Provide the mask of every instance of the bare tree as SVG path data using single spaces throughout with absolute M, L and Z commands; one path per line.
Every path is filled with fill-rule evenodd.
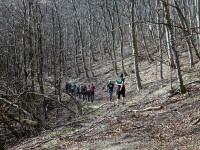
M 135 1 L 133 0 L 131 0 L 131 8 L 132 20 L 131 24 L 132 22 L 132 31 L 133 45 L 133 49 L 134 63 L 136 79 L 137 88 L 138 90 L 142 89 L 141 81 L 139 72 L 138 61 L 139 61 L 138 58 L 138 53 L 137 40 L 136 33 L 135 18 Z
M 175 59 L 176 67 L 176 71 L 179 85 L 180 89 L 180 91 L 183 95 L 186 91 L 183 83 L 182 75 L 181 72 L 179 59 L 177 50 L 176 49 L 174 39 L 174 33 L 171 21 L 170 14 L 168 6 L 166 2 L 163 2 L 164 9 L 165 11 L 165 15 L 167 23 L 167 27 L 169 31 L 170 35 L 171 46 Z M 167 1 L 168 3 L 168 0 Z

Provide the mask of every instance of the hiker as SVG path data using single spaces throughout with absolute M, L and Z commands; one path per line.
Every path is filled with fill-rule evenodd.
M 94 99 L 94 95 L 95 87 L 93 83 L 92 83 L 90 87 L 90 93 L 91 101 L 93 104 Z
M 82 95 L 82 84 L 79 84 L 79 88 L 78 86 L 79 90 L 79 99 L 83 98 L 81 97 Z
M 69 93 L 69 83 L 67 81 L 65 85 L 66 93 Z
M 72 86 L 71 82 L 68 82 L 68 94 L 71 94 L 71 86 Z
M 71 93 L 74 97 L 76 94 L 76 84 L 73 82 L 71 86 Z
M 123 74 L 120 74 L 120 75 L 116 81 L 117 89 L 117 105 L 119 105 L 120 96 L 122 95 L 122 100 L 124 105 L 125 90 L 125 83 L 124 85 L 125 78 L 123 78 Z
M 84 83 L 82 86 L 82 95 L 84 101 L 86 98 L 86 85 Z
M 79 97 L 80 92 L 79 89 L 80 85 L 79 82 L 76 86 L 76 97 L 80 98 Z
M 74 82 L 74 96 L 76 96 L 76 91 L 77 87 L 76 89 L 76 84 Z
M 122 104 L 125 104 L 125 100 L 124 102 L 125 98 L 125 79 L 123 73 L 121 73 L 120 77 L 122 81 L 121 96 L 122 94 Z
M 107 85 L 107 89 L 109 97 L 109 101 L 113 100 L 112 99 L 112 97 L 114 89 L 114 84 L 110 79 Z
M 87 96 L 87 100 L 90 101 L 90 84 L 87 84 L 86 91 Z
M 74 95 L 74 83 L 72 81 L 71 86 L 71 94 Z

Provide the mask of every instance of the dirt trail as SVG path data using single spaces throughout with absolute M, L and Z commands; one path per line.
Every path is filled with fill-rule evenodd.
M 141 70 L 141 77 L 143 80 L 143 89 L 139 92 L 136 91 L 136 87 L 134 83 L 134 77 L 130 75 L 126 77 L 127 86 L 127 91 L 126 104 L 124 105 L 116 106 L 114 102 L 111 103 L 106 101 L 106 97 L 104 92 L 103 94 L 105 97 L 101 96 L 101 100 L 97 101 L 93 104 L 87 103 L 85 105 L 87 112 L 84 113 L 88 114 L 73 120 L 80 120 L 72 123 L 66 126 L 62 126 L 52 131 L 46 131 L 37 137 L 29 139 L 11 148 L 11 150 L 26 149 L 87 149 L 101 150 L 104 149 L 118 150 L 125 149 L 173 149 L 177 147 L 181 149 L 187 149 L 193 147 L 198 149 L 200 137 L 200 129 L 198 126 L 200 100 L 200 82 L 190 82 L 200 80 L 199 76 L 195 70 L 185 74 L 184 78 L 187 84 L 186 87 L 188 92 L 184 95 L 180 95 L 177 93 L 169 93 L 170 82 L 167 79 L 162 82 L 157 82 L 157 77 L 152 78 L 156 66 L 152 65 L 150 68 L 147 64 Z M 109 66 L 107 68 L 102 69 L 98 66 L 100 74 L 99 77 L 107 80 L 113 78 L 110 74 Z M 129 75 L 131 71 L 129 67 L 131 60 L 127 58 L 126 65 Z M 165 67 L 164 73 L 170 71 Z M 98 85 L 101 85 L 102 81 L 98 81 Z M 174 82 L 174 87 L 176 86 L 176 82 Z

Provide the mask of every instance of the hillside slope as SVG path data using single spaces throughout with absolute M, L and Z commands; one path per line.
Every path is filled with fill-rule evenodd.
M 200 121 L 199 109 L 200 103 L 200 79 L 198 63 L 191 71 L 184 71 L 184 79 L 187 91 L 186 95 L 180 95 L 176 89 L 176 82 L 173 75 L 173 83 L 174 91 L 170 89 L 170 82 L 169 67 L 165 66 L 164 69 L 164 74 L 165 80 L 162 82 L 158 81 L 158 73 L 155 72 L 156 68 L 156 64 L 150 64 L 147 62 L 141 62 L 141 77 L 143 85 L 143 88 L 139 93 L 136 89 L 134 77 L 131 66 L 132 58 L 128 57 L 125 61 L 128 74 L 126 78 L 126 89 L 127 87 L 126 101 L 125 105 L 116 106 L 114 102 L 108 102 L 106 93 L 104 88 L 105 82 L 109 79 L 115 80 L 114 74 L 109 63 L 105 64 L 94 64 L 94 72 L 96 77 L 97 93 L 98 99 L 93 104 L 85 102 L 83 104 L 84 115 L 77 118 L 72 119 L 70 123 L 65 123 L 50 131 L 45 131 L 38 136 L 24 141 L 15 146 L 11 146 L 9 149 L 13 150 L 24 149 L 95 149 L 111 149 L 115 150 L 120 149 L 175 149 L 173 148 L 187 149 L 191 148 L 196 149 L 200 146 L 199 142 L 200 138 L 200 129 L 198 124 Z M 87 81 L 81 80 L 83 82 Z

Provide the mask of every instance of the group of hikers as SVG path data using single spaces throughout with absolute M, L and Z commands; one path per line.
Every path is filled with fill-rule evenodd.
M 125 79 L 123 75 L 123 73 L 121 73 L 118 77 L 115 82 L 114 82 L 110 80 L 109 81 L 107 85 L 107 89 L 109 97 L 109 101 L 112 101 L 113 97 L 114 88 L 115 90 L 116 88 L 117 100 L 117 105 L 119 105 L 119 101 L 121 96 L 122 98 L 122 104 L 125 104 L 124 97 L 125 99 Z
M 73 96 L 78 97 L 80 99 L 87 100 L 92 102 L 94 101 L 94 97 L 95 87 L 93 83 L 90 84 L 78 83 L 77 84 L 73 82 L 66 82 L 66 87 L 65 85 L 66 91 L 67 93 L 72 95 Z
M 95 97 L 95 91 L 96 87 L 95 87 L 94 83 L 87 83 L 89 84 L 81 83 L 77 83 L 77 84 L 73 82 L 66 82 L 66 92 L 71 95 L 79 98 L 80 99 L 91 101 L 93 104 Z M 109 80 L 107 84 L 107 89 L 109 100 L 109 101 L 113 101 L 113 94 L 116 89 L 117 99 L 117 105 L 119 105 L 119 101 L 121 96 L 122 98 L 122 104 L 125 104 L 124 100 L 125 96 L 125 79 L 123 75 L 123 73 L 121 73 L 116 80 L 116 81 Z

